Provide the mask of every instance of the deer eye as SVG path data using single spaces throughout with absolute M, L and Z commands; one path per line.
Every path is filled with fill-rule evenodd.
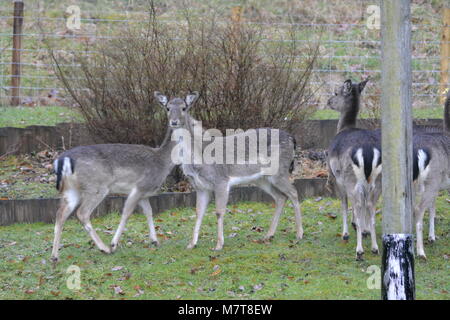
M 186 111 L 186 107 L 184 107 L 183 106 L 182 111 Z

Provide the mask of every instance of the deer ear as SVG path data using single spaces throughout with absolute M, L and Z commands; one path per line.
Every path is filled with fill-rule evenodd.
M 361 93 L 365 87 L 367 83 L 370 79 L 370 77 L 368 77 L 368 78 L 360 82 L 358 85 L 359 92 Z
M 188 109 L 195 103 L 199 96 L 199 93 L 196 91 L 194 91 L 186 96 L 185 100 L 186 106 L 187 104 Z
M 167 96 L 164 95 L 158 91 L 155 91 L 154 94 L 154 96 L 163 107 L 166 107 L 168 103 L 168 99 Z
M 349 79 L 345 81 L 343 86 L 343 90 L 344 94 L 348 94 L 352 92 L 352 81 Z

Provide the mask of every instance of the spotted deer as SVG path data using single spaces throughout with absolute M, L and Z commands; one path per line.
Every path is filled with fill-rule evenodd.
M 222 163 L 216 162 L 195 164 L 195 157 L 202 156 L 209 145 L 199 147 L 189 142 L 187 138 L 183 138 L 181 143 L 184 160 L 180 160 L 182 169 L 196 191 L 196 212 L 197 216 L 192 239 L 188 246 L 188 250 L 194 248 L 197 244 L 203 218 L 212 194 L 214 194 L 217 220 L 217 243 L 214 250 L 222 250 L 224 243 L 223 223 L 230 191 L 233 186 L 250 183 L 255 184 L 274 198 L 276 206 L 270 227 L 264 239 L 270 239 L 274 236 L 281 213 L 287 199 L 291 200 L 295 212 L 296 230 L 297 239 L 303 238 L 302 217 L 297 191 L 288 178 L 293 168 L 295 141 L 293 137 L 284 131 L 266 128 L 262 128 L 251 131 L 228 135 L 224 137 L 214 137 L 213 142 L 222 146 L 235 145 L 235 142 L 242 138 L 248 148 L 248 139 L 253 133 L 258 141 L 258 147 L 267 147 L 278 151 L 275 157 L 278 167 L 273 173 L 267 174 L 264 165 L 260 163 L 250 163 L 246 158 L 243 164 L 235 162 L 230 163 L 226 162 Z M 169 119 L 178 118 L 179 122 L 171 124 L 173 129 L 182 131 L 188 134 L 193 140 L 201 139 L 204 132 L 194 129 L 200 123 L 191 116 L 189 111 L 199 97 L 198 91 L 188 95 L 184 99 L 174 98 L 169 101 L 168 97 L 159 92 L 154 92 L 155 96 L 163 107 L 166 108 Z M 237 148 L 230 152 L 227 147 L 226 153 L 234 159 L 238 157 Z M 268 137 L 267 142 L 261 142 L 264 136 Z M 278 139 L 271 139 L 278 134 Z M 187 155 L 189 149 L 192 153 Z

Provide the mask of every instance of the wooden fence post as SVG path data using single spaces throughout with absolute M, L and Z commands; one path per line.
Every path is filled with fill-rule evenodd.
M 382 109 L 382 152 L 383 176 L 382 181 L 383 203 L 383 245 L 382 268 L 382 298 L 386 300 L 411 300 L 415 298 L 414 264 L 412 229 L 413 220 L 412 159 L 412 126 L 411 75 L 411 41 L 410 0 L 383 0 L 381 8 L 381 37 L 382 59 L 381 77 L 382 95 L 381 99 Z
M 443 25 L 441 41 L 440 46 L 440 93 L 439 91 L 440 97 L 440 102 L 442 106 L 445 101 L 446 97 L 445 93 L 447 89 L 449 80 L 449 70 L 450 48 L 450 8 L 443 8 Z
M 22 39 L 23 14 L 24 4 L 22 0 L 15 0 L 14 3 L 13 38 L 12 65 L 11 66 L 11 105 L 16 106 L 20 104 L 20 83 L 21 67 L 20 63 L 21 59 Z

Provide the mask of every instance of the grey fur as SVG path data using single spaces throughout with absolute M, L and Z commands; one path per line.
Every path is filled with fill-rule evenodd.
M 328 102 L 329 107 L 341 113 L 336 134 L 328 150 L 328 164 L 330 178 L 335 181 L 338 195 L 341 201 L 341 209 L 343 217 L 343 229 L 342 236 L 344 240 L 348 239 L 347 213 L 348 209 L 348 198 L 353 204 L 352 224 L 356 225 L 357 241 L 356 256 L 358 260 L 362 259 L 364 251 L 362 245 L 362 233 L 367 232 L 371 233 L 372 253 L 378 253 L 375 229 L 375 205 L 381 193 L 381 159 L 372 164 L 373 158 L 381 158 L 381 130 L 365 130 L 356 128 L 356 121 L 360 105 L 360 95 L 368 80 L 355 84 L 348 79 Z M 363 165 L 368 163 L 371 167 L 367 171 L 368 175 L 364 175 Z M 355 153 L 355 151 L 361 150 L 360 162 L 355 159 Z M 367 160 L 363 154 L 365 149 L 370 156 Z
M 414 184 L 416 194 L 415 199 L 414 214 L 416 231 L 417 255 L 422 258 L 426 259 L 423 243 L 423 218 L 426 210 L 429 209 L 430 216 L 429 229 L 429 241 L 433 243 L 436 239 L 434 230 L 435 208 L 435 201 L 439 191 L 450 187 L 450 134 L 449 130 L 450 126 L 450 93 L 449 91 L 445 104 L 444 112 L 443 131 L 439 132 L 435 130 L 416 130 L 414 133 L 413 142 L 414 150 L 427 150 L 430 154 L 429 164 L 424 168 L 419 168 L 419 174 Z M 417 157 L 418 153 L 413 155 Z
M 189 250 L 196 246 L 203 217 L 213 192 L 215 196 L 216 212 L 218 224 L 218 238 L 215 250 L 221 250 L 224 244 L 223 227 L 223 221 L 226 210 L 230 189 L 234 184 L 251 183 L 255 184 L 274 198 L 276 207 L 272 222 L 265 239 L 271 239 L 274 235 L 282 210 L 287 199 L 292 201 L 294 208 L 297 228 L 296 229 L 297 238 L 301 239 L 303 235 L 301 212 L 296 189 L 289 180 L 289 171 L 294 155 L 294 141 L 293 137 L 280 129 L 279 134 L 279 166 L 277 174 L 268 176 L 260 175 L 262 166 L 258 164 L 192 164 L 182 163 L 182 170 L 196 190 L 197 196 L 197 202 L 196 207 L 197 217 L 192 240 L 188 246 Z M 181 127 L 189 131 L 193 137 L 193 127 L 196 120 L 191 117 L 188 112 L 198 98 L 199 94 L 195 92 L 182 101 L 173 99 L 169 101 L 167 105 L 162 105 L 167 108 L 169 119 L 183 115 L 184 120 L 180 122 L 176 128 Z M 226 136 L 221 141 L 225 143 L 235 138 L 245 136 L 247 132 L 240 134 Z M 163 102 L 169 99 L 158 92 L 154 92 L 157 99 Z M 259 128 L 257 132 L 258 137 L 265 132 L 270 132 L 269 128 Z
M 77 216 L 95 243 L 102 252 L 109 253 L 114 252 L 127 221 L 138 203 L 147 217 L 151 244 L 158 245 L 158 243 L 152 217 L 152 211 L 148 197 L 156 193 L 175 165 L 171 160 L 171 150 L 177 144 L 169 140 L 171 130 L 169 128 L 165 139 L 160 148 L 152 148 L 142 145 L 116 144 L 104 144 L 76 147 L 61 154 L 54 166 L 61 171 L 61 185 L 59 189 L 62 195 L 61 203 L 56 215 L 55 232 L 52 254 L 52 260 L 56 262 L 59 256 L 59 248 L 62 229 L 64 223 L 75 209 Z M 128 195 L 122 213 L 121 220 L 110 247 L 106 246 L 97 234 L 90 221 L 90 217 L 93 211 L 109 193 L 120 193 Z M 65 159 L 69 159 L 75 164 L 74 168 L 69 168 L 69 161 L 64 164 Z

